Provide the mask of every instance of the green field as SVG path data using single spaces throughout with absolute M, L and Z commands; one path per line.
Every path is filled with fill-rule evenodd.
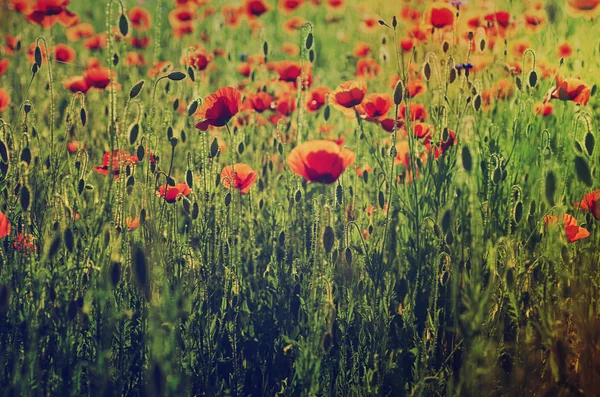
M 600 151 L 599 147 L 600 0 L 479 1 L 363 0 L 0 0 L 0 396 L 591 396 L 600 395 Z

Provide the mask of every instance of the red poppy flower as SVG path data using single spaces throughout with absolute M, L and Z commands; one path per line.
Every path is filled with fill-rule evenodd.
M 71 0 L 35 0 L 35 3 L 33 4 L 27 17 L 30 22 L 41 26 L 45 29 L 48 29 L 55 25 L 57 22 L 66 27 L 74 25 L 79 21 L 79 17 L 77 15 L 66 8 L 69 4 Z
M 0 75 L 1 77 L 3 73 L 4 74 L 8 67 L 10 62 L 10 59 L 7 58 L 5 59 L 0 60 Z
M 371 79 L 379 75 L 381 70 L 379 65 L 378 65 L 376 60 L 372 58 L 363 58 L 357 61 L 357 70 L 355 74 L 357 78 Z
M 11 228 L 10 222 L 7 216 L 2 212 L 0 212 L 0 238 L 4 238 L 10 234 Z
M 193 191 L 189 187 L 185 182 L 180 182 L 182 183 L 178 183 L 174 186 L 163 185 L 159 186 L 159 190 L 156 192 L 157 196 L 162 197 L 169 203 L 173 203 L 188 195 Z
M 162 76 L 169 72 L 173 67 L 173 66 L 172 62 L 168 61 L 158 61 L 160 62 L 156 62 L 153 66 L 147 73 L 150 78 L 154 78 L 160 76 Z
M 541 103 L 536 103 L 534 106 L 534 114 L 536 115 L 540 115 L 545 117 L 550 116 L 553 112 L 553 108 L 555 107 L 551 104 L 553 103 L 545 102 L 539 102 Z
M 387 132 L 392 133 L 394 130 L 395 125 L 394 120 L 393 118 L 385 118 L 381 120 L 380 119 L 380 124 L 383 130 Z M 398 114 L 398 118 L 396 124 L 397 129 L 403 128 L 404 126 L 404 120 Z
M 562 78 L 557 75 L 556 78 L 556 85 L 549 92 L 550 99 L 557 99 L 565 101 L 572 101 L 581 105 L 584 106 L 588 103 L 591 93 L 591 88 L 580 79 L 575 77 Z
M 423 121 L 428 117 L 427 111 L 424 105 L 412 102 L 409 105 L 409 114 L 412 121 L 416 121 L 418 120 Z M 402 103 L 399 107 L 399 117 L 406 121 L 406 104 Z
M 259 113 L 261 113 L 271 108 L 271 104 L 273 100 L 272 96 L 265 92 L 260 91 L 259 93 L 247 96 L 245 100 L 243 105 L 243 109 L 251 109 Z
M 129 230 L 132 231 L 140 227 L 140 221 L 139 217 L 134 218 L 132 217 L 128 217 L 125 219 L 125 223 Z
M 108 175 L 109 167 L 110 169 L 111 157 L 112 159 L 112 172 L 115 178 L 119 178 L 120 170 L 121 165 L 126 163 L 135 164 L 138 160 L 136 156 L 131 156 L 128 152 L 121 150 L 114 150 L 111 155 L 110 151 L 105 153 L 103 159 L 103 166 L 95 166 L 94 170 L 104 175 Z
M 128 66 L 146 66 L 146 62 L 142 54 L 137 52 L 128 52 L 125 59 L 125 64 Z
M 424 14 L 424 23 L 431 25 L 435 28 L 441 29 L 454 24 L 456 9 L 449 4 L 441 1 L 436 1 L 429 5 Z
M 275 110 L 281 114 L 287 116 L 291 115 L 296 109 L 296 98 L 293 94 L 288 91 L 286 91 L 277 98 L 275 102 Z
M 259 17 L 270 10 L 269 4 L 264 0 L 245 0 L 244 5 L 246 13 L 249 18 L 254 18 Z
M 107 34 L 105 33 L 99 33 L 91 36 L 84 41 L 84 46 L 89 49 L 92 50 L 97 50 L 108 47 L 108 43 Z
M 414 42 L 412 38 L 410 37 L 405 37 L 400 40 L 400 46 L 403 52 L 411 52 L 414 46 Z
M 80 147 L 80 146 L 79 142 L 75 141 L 69 141 L 66 146 L 67 146 L 67 151 L 71 154 L 72 154 L 78 151 Z
M 213 55 L 207 52 L 205 48 L 198 47 L 197 49 L 191 50 L 185 52 L 180 59 L 181 64 L 187 67 L 191 66 L 195 69 L 200 71 L 205 70 L 208 65 L 213 59 Z
M 295 61 L 283 60 L 283 61 L 270 63 L 271 65 L 278 74 L 281 81 L 291 82 L 295 84 L 297 83 L 297 79 L 301 76 L 303 80 L 303 86 L 305 87 L 310 86 L 311 82 L 312 67 L 310 63 L 303 63 Z
M 357 81 L 350 81 L 340 84 L 329 96 L 329 101 L 332 106 L 348 115 L 352 115 L 352 109 L 363 101 L 367 90 L 367 83 L 361 79 Z
M 151 16 L 149 12 L 144 8 L 136 6 L 128 10 L 128 16 L 131 23 L 133 29 L 142 32 L 148 31 L 151 26 Z
M 4 48 L 5 53 L 8 55 L 12 55 L 16 52 L 19 45 L 20 41 L 17 37 L 13 36 L 6 34 L 8 35 L 5 35 L 6 42 L 6 46 Z
M 370 44 L 360 41 L 356 43 L 356 44 L 353 51 L 354 56 L 358 58 L 363 58 L 369 55 L 372 51 Z
M 290 35 L 294 34 L 294 33 L 303 28 L 302 27 L 307 23 L 307 20 L 299 16 L 294 16 L 290 18 L 285 22 L 284 23 L 282 27 L 284 31 L 285 32 Z
M 131 36 L 130 41 L 132 46 L 138 49 L 142 49 L 147 47 L 151 42 L 151 37 L 147 36 Z
M 74 61 L 76 56 L 75 50 L 71 47 L 67 45 L 63 44 L 57 44 L 54 48 L 54 57 L 57 62 L 66 63 L 70 63 Z
M 573 51 L 571 46 L 567 41 L 564 41 L 557 47 L 557 51 L 558 57 L 567 58 L 571 56 Z
M 335 182 L 348 166 L 352 164 L 355 160 L 355 154 L 351 151 L 344 149 L 332 141 L 326 140 L 314 140 L 305 142 L 294 148 L 289 154 L 287 158 L 287 164 L 293 172 L 309 181 L 327 184 Z
M 441 138 L 440 146 L 435 148 L 434 156 L 436 159 L 443 155 L 445 153 L 452 147 L 456 144 L 456 135 L 454 131 L 450 130 L 448 130 L 448 136 L 447 136 L 445 141 L 443 140 L 443 136 L 439 137 Z
M 243 14 L 243 9 L 238 6 L 228 4 L 224 4 L 221 9 L 221 14 L 223 15 L 226 26 L 233 28 L 238 28 L 241 24 L 241 18 Z
M 364 15 L 360 24 L 359 27 L 360 30 L 365 33 L 372 33 L 379 25 L 378 21 L 382 18 L 380 18 L 374 15 Z
M 523 14 L 523 18 L 526 32 L 530 34 L 534 34 L 540 31 L 540 30 L 547 22 L 547 15 L 545 10 L 528 10 Z
M 380 94 L 374 93 L 365 96 L 362 102 L 359 106 L 359 112 L 364 114 L 367 120 L 372 121 L 376 121 L 384 119 L 388 116 L 387 115 L 394 104 L 392 97 L 388 94 Z
M 8 106 L 10 103 L 10 96 L 6 90 L 0 88 L 0 113 L 4 111 Z
M 416 97 L 418 95 L 423 94 L 428 91 L 427 90 L 427 86 L 419 79 L 415 80 L 412 80 L 407 83 L 406 87 L 406 91 L 407 97 L 412 98 Z
M 324 105 L 326 101 L 327 95 L 329 95 L 331 91 L 328 87 L 324 86 L 320 86 L 314 88 L 308 93 L 306 102 L 306 106 L 309 112 L 313 112 L 318 110 Z
M 596 219 L 600 220 L 600 190 L 597 190 L 590 193 L 586 194 L 583 198 L 580 203 L 575 203 L 576 206 L 585 211 L 589 211 Z
M 65 33 L 68 40 L 72 42 L 80 40 L 82 38 L 86 38 L 91 37 L 94 33 L 94 29 L 92 25 L 88 23 L 80 23 L 66 29 Z
M 224 187 L 228 189 L 232 187 L 241 191 L 239 192 L 244 195 L 248 193 L 250 188 L 257 179 L 258 173 L 252 169 L 249 165 L 242 163 L 238 163 L 233 165 L 233 174 L 231 165 L 224 167 L 221 173 L 221 180 Z M 233 186 L 231 185 L 233 181 Z
M 484 16 L 484 19 L 492 25 L 497 24 L 503 28 L 507 28 L 510 24 L 510 13 L 506 11 L 499 11 L 497 12 L 488 14 Z
M 205 131 L 207 130 L 209 125 L 220 127 L 226 125 L 228 121 L 238 113 L 241 105 L 241 95 L 234 87 L 221 87 L 214 93 L 205 98 L 197 113 L 204 120 L 196 124 L 196 128 Z
M 565 235 L 570 243 L 572 243 L 581 239 L 588 237 L 590 233 L 587 229 L 578 226 L 577 220 L 569 214 L 566 214 L 561 217 L 563 227 L 564 225 Z M 559 217 L 550 215 L 546 215 L 543 219 L 545 224 L 549 228 L 553 226 L 556 226 L 559 222 Z
M 304 0 L 279 0 L 278 4 L 278 8 L 282 13 L 286 14 L 290 14 L 304 3 Z
M 600 0 L 566 0 L 566 10 L 569 15 L 573 17 L 580 17 L 582 16 L 586 19 L 591 19 L 600 14 Z
M 417 22 L 421 17 L 421 12 L 417 9 L 410 6 L 403 6 L 400 12 L 400 18 L 403 20 L 411 22 Z
M 110 84 L 111 76 L 111 72 L 109 68 L 98 66 L 96 67 L 88 68 L 84 73 L 85 80 L 89 87 L 92 87 L 103 90 Z M 113 71 L 112 76 L 114 79 L 114 73 Z
M 79 92 L 86 93 L 90 88 L 84 76 L 72 76 L 63 82 L 64 87 L 73 93 Z
M 282 44 L 281 49 L 282 52 L 292 57 L 297 57 L 300 53 L 300 47 L 296 44 L 287 42 Z
M 194 29 L 193 22 L 196 17 L 196 13 L 194 8 L 176 8 L 170 12 L 168 18 L 176 37 L 180 37 L 186 34 L 192 33 Z

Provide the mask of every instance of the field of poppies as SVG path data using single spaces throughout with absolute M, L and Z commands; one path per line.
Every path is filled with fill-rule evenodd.
M 596 148 L 600 118 L 597 85 L 600 81 L 600 0 L 449 1 L 403 0 L 0 0 L 0 396 L 482 396 L 491 395 L 600 396 L 600 148 Z

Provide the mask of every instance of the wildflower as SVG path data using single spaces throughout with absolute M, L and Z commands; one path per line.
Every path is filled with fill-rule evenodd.
M 576 77 L 571 77 L 563 78 L 557 75 L 556 78 L 556 85 L 548 93 L 549 99 L 557 99 L 565 101 L 572 101 L 584 107 L 588 103 L 591 93 L 591 88 L 580 79 Z
M 324 86 L 320 86 L 314 88 L 308 93 L 306 102 L 306 106 L 309 112 L 313 112 L 318 110 L 325 104 L 327 96 L 332 91 L 328 87 Z
M 293 149 L 289 154 L 287 158 L 287 163 L 291 170 L 296 174 L 303 177 L 308 181 L 329 184 L 335 182 L 348 166 L 352 164 L 355 160 L 355 154 L 351 151 L 344 149 L 332 141 L 326 140 L 311 140 L 303 143 Z
M 282 44 L 281 49 L 282 52 L 292 57 L 297 57 L 300 53 L 300 47 L 296 44 L 287 42 Z
M 108 43 L 107 34 L 105 33 L 99 33 L 91 36 L 84 41 L 84 46 L 89 49 L 92 50 L 97 50 L 108 47 Z
M 424 105 L 412 102 L 409 105 L 409 115 L 411 120 L 414 121 L 420 120 L 423 121 L 428 117 L 427 111 Z M 406 104 L 402 103 L 399 107 L 399 117 L 406 121 Z
M 424 22 L 436 28 L 441 29 L 454 24 L 455 14 L 455 10 L 452 6 L 447 3 L 439 1 L 436 1 L 429 5 L 424 14 Z
M 374 93 L 365 96 L 362 102 L 359 106 L 361 111 L 363 112 L 367 120 L 371 121 L 375 121 L 385 119 L 391 108 L 394 103 L 392 98 L 390 94 L 378 94 Z
M 10 59 L 7 58 L 5 59 L 0 60 L 0 75 L 1 77 L 3 73 L 4 74 L 8 67 L 10 62 Z
M 72 42 L 80 40 L 82 38 L 86 38 L 91 37 L 94 33 L 94 29 L 92 25 L 88 23 L 80 23 L 66 29 L 65 33 L 68 40 Z
M 0 238 L 4 238 L 10 234 L 11 228 L 10 222 L 7 216 L 2 212 L 0 212 Z
M 63 82 L 64 87 L 73 93 L 79 92 L 86 93 L 90 88 L 84 76 L 72 76 Z
M 376 60 L 372 58 L 363 58 L 358 60 L 357 65 L 357 70 L 355 74 L 356 77 L 359 78 L 371 79 L 379 75 L 381 70 L 379 65 L 378 65 Z
M 418 95 L 424 94 L 427 90 L 427 86 L 419 79 L 415 79 L 408 82 L 406 86 L 406 94 L 408 98 L 413 98 Z
M 231 165 L 224 167 L 221 173 L 221 180 L 224 187 L 228 189 L 232 187 L 239 190 L 242 195 L 248 194 L 250 188 L 257 179 L 258 173 L 252 169 L 249 165 L 242 163 L 238 163 L 233 165 L 233 174 Z
M 348 115 L 352 114 L 351 109 L 360 104 L 363 100 L 365 96 L 367 88 L 367 83 L 361 79 L 357 81 L 348 81 L 341 84 L 329 95 L 329 101 L 332 106 Z
M 523 15 L 525 25 L 525 29 L 527 33 L 532 34 L 539 32 L 542 27 L 547 23 L 547 15 L 545 10 L 527 10 Z
M 125 219 L 125 223 L 129 230 L 132 231 L 140 227 L 140 218 L 138 217 L 134 218 L 132 217 L 128 217 Z
M 565 235 L 570 243 L 572 243 L 581 239 L 588 237 L 590 233 L 588 230 L 579 226 L 577 220 L 570 215 L 566 214 L 562 218 L 562 223 L 564 227 Z M 549 228 L 555 226 L 559 223 L 559 217 L 550 215 L 546 215 L 543 219 L 545 224 Z
M 249 18 L 255 18 L 259 17 L 270 10 L 270 5 L 264 1 L 266 0 L 245 0 L 244 5 L 245 5 L 246 13 Z
M 137 52 L 127 52 L 125 60 L 125 64 L 128 66 L 145 66 L 146 62 L 142 54 Z
M 151 26 L 151 18 L 150 13 L 146 9 L 139 6 L 135 6 L 128 10 L 128 16 L 131 23 L 133 29 L 142 32 L 148 31 Z
M 571 56 L 573 51 L 571 46 L 567 41 L 563 41 L 557 48 L 557 53 L 558 57 L 565 58 L 567 58 Z
M 76 54 L 75 50 L 71 47 L 67 45 L 63 44 L 57 44 L 54 48 L 54 57 L 57 62 L 66 63 L 71 63 L 75 60 Z
M 271 108 L 271 106 L 273 99 L 271 95 L 265 92 L 259 92 L 259 93 L 247 96 L 243 104 L 243 109 L 251 109 L 259 113 L 261 113 Z
M 136 156 L 131 156 L 126 151 L 120 150 L 113 150 L 112 155 L 110 151 L 105 153 L 103 159 L 103 166 L 95 166 L 93 169 L 103 175 L 108 175 L 109 167 L 112 159 L 112 172 L 114 177 L 118 178 L 120 171 L 120 165 L 126 163 L 135 164 L 138 160 Z
M 10 103 L 10 96 L 6 90 L 0 88 L 0 113 L 4 111 L 8 106 Z
M 411 52 L 414 46 L 414 43 L 413 38 L 409 37 L 405 37 L 400 40 L 400 48 L 401 48 L 403 52 Z
M 589 20 L 600 14 L 600 0 L 567 0 L 565 5 L 566 13 L 573 17 L 579 17 L 583 16 L 584 18 Z
M 600 220 L 600 190 L 597 190 L 590 193 L 586 194 L 580 202 L 573 204 L 576 206 L 585 211 L 589 211 L 597 220 Z
M 163 185 L 159 186 L 157 193 L 156 191 L 157 196 L 162 197 L 169 203 L 173 203 L 180 199 L 190 194 L 192 190 L 189 187 L 185 182 L 181 182 L 176 184 L 175 186 Z
M 241 24 L 241 18 L 243 14 L 243 10 L 241 7 L 229 4 L 224 4 L 221 10 L 221 14 L 223 15 L 226 26 L 233 28 L 238 28 Z
M 360 41 L 356 43 L 356 44 L 353 51 L 354 56 L 358 58 L 363 58 L 369 55 L 372 51 L 370 44 L 367 43 L 362 41 Z
M 70 4 L 70 0 L 36 0 L 32 5 L 31 11 L 27 16 L 27 18 L 31 23 L 39 25 L 45 29 L 49 29 L 57 23 L 59 23 L 63 26 L 67 27 L 76 24 L 79 20 L 78 15 L 66 8 Z
M 304 3 L 304 0 L 279 0 L 278 5 L 278 7 L 279 11 L 285 14 L 290 14 Z
M 546 102 L 539 102 L 534 105 L 534 114 L 539 116 L 540 115 L 545 117 L 550 116 L 553 112 L 554 107 L 552 103 Z
M 294 16 L 290 18 L 283 24 L 283 31 L 290 35 L 294 34 L 294 33 L 302 28 L 307 22 L 307 20 L 301 17 L 297 16 Z
M 187 67 L 191 66 L 195 69 L 200 71 L 205 70 L 208 65 L 213 59 L 213 55 L 208 53 L 204 48 L 199 47 L 193 50 L 187 51 L 184 54 L 180 59 L 181 64 Z
M 229 120 L 237 114 L 241 106 L 241 95 L 234 87 L 221 87 L 214 93 L 206 97 L 198 111 L 199 116 L 204 119 L 204 120 L 196 124 L 196 128 L 205 131 L 207 130 L 209 125 L 220 127 L 226 125 Z
M 114 70 L 111 75 L 110 69 L 104 67 L 98 66 L 96 67 L 89 68 L 85 71 L 83 76 L 88 86 L 96 88 L 102 90 L 106 88 L 110 84 L 111 76 L 114 78 Z

